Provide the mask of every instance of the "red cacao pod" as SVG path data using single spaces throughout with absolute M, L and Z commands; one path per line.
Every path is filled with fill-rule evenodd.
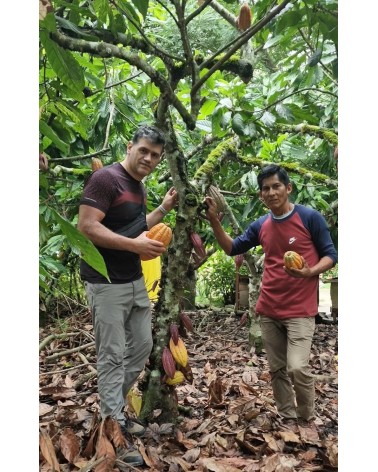
M 181 312 L 180 315 L 180 320 L 187 331 L 192 332 L 193 332 L 193 327 L 192 322 L 187 313 L 183 312 Z
M 169 348 L 165 346 L 163 350 L 162 359 L 162 363 L 164 370 L 168 377 L 169 377 L 173 378 L 176 370 L 176 364 L 171 352 Z
M 240 9 L 239 14 L 237 21 L 237 23 L 239 30 L 244 31 L 248 29 L 251 25 L 252 21 L 252 12 L 250 7 L 247 2 L 245 2 L 241 5 Z
M 206 257 L 206 252 L 201 238 L 197 233 L 193 232 L 190 235 L 191 240 L 193 245 L 193 248 L 197 255 L 202 259 Z
M 177 324 L 173 323 L 170 326 L 170 334 L 174 342 L 177 346 L 179 338 L 179 333 Z

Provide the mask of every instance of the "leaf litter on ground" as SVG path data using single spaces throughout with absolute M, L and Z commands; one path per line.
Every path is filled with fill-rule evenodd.
M 96 358 L 90 313 L 87 311 L 65 318 L 64 331 L 57 325 L 40 327 L 40 403 L 39 410 L 40 450 L 40 472 L 119 472 L 132 470 L 169 472 L 192 471 L 236 472 L 337 471 L 338 458 L 337 324 L 317 324 L 310 360 L 315 380 L 317 417 L 314 425 L 289 428 L 283 424 L 277 414 L 271 388 L 269 369 L 264 351 L 258 354 L 248 343 L 248 323 L 240 324 L 240 317 L 231 311 L 208 309 L 187 311 L 195 330 L 183 339 L 188 350 L 193 380 L 176 386 L 180 415 L 178 424 L 159 424 L 160 410 L 154 411 L 154 420 L 148 424 L 145 437 L 134 441 L 145 461 L 145 466 L 131 467 L 116 457 L 121 440 L 115 425 L 100 419 L 96 371 Z M 129 396 L 128 414 L 135 415 L 140 407 L 140 394 L 137 384 Z

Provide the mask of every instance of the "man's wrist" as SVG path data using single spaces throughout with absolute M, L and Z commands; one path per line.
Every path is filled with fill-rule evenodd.
M 162 215 L 167 215 L 169 211 L 166 210 L 163 205 L 159 205 L 158 210 L 162 213 L 164 214 Z

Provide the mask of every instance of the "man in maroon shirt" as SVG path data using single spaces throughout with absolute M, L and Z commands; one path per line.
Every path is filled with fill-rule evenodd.
M 263 168 L 258 177 L 260 198 L 271 211 L 251 223 L 243 234 L 233 240 L 224 230 L 217 214 L 216 205 L 212 198 L 206 196 L 206 202 L 208 206 L 207 215 L 215 236 L 222 249 L 229 255 L 243 254 L 251 248 L 261 245 L 265 255 L 264 268 L 260 293 L 256 306 L 256 313 L 260 318 L 262 338 L 270 368 L 273 392 L 278 412 L 284 420 L 293 420 L 307 423 L 315 418 L 315 400 L 314 379 L 310 371 L 309 358 L 315 326 L 315 317 L 318 312 L 318 304 L 317 300 L 319 275 L 334 266 L 337 261 L 337 254 L 327 225 L 322 215 L 314 209 L 290 202 L 289 198 L 292 188 L 287 172 L 280 166 L 273 164 Z M 303 269 L 286 269 L 283 264 L 284 253 L 290 250 L 299 253 L 304 259 Z
M 163 218 L 177 203 L 177 193 L 172 187 L 166 194 L 160 206 L 146 216 L 146 192 L 142 180 L 154 170 L 161 160 L 165 143 L 164 134 L 154 126 L 142 126 L 135 133 L 132 140 L 127 144 L 127 153 L 124 160 L 95 171 L 86 182 L 80 203 L 78 229 L 91 240 L 103 256 L 111 283 L 82 259 L 81 264 L 81 273 L 93 318 L 97 358 L 98 386 L 102 418 L 111 417 L 117 420 L 124 434 L 143 435 L 145 428 L 124 415 L 125 397 L 143 369 L 152 349 L 151 315 L 150 304 L 143 278 L 140 255 L 152 258 L 160 256 L 165 250 L 164 243 L 146 238 L 146 230 L 160 222 Z M 143 458 L 136 449 L 131 448 L 122 455 L 122 460 L 131 465 L 136 466 L 143 464 Z

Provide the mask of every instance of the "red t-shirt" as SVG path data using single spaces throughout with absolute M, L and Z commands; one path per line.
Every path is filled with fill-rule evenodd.
M 249 225 L 246 231 L 233 241 L 231 256 L 241 254 L 256 246 L 261 245 L 265 254 L 262 282 L 259 296 L 256 307 L 256 313 L 278 319 L 297 317 L 315 316 L 318 312 L 318 287 L 319 277 L 303 278 L 296 278 L 286 274 L 283 268 L 283 256 L 286 251 L 295 251 L 304 257 L 310 267 L 314 266 L 322 257 L 329 256 L 336 264 L 337 260 L 337 253 L 331 238 L 329 229 L 323 216 L 315 210 L 301 205 L 295 205 L 293 212 L 284 219 L 274 219 L 271 213 L 265 215 Z

